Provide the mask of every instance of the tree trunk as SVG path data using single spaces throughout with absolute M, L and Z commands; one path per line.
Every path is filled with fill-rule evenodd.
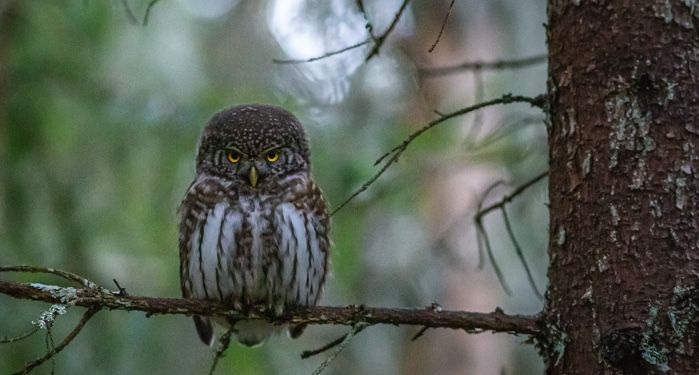
M 696 374 L 699 370 L 698 330 L 699 304 L 699 120 L 699 1 L 691 0 L 599 0 L 549 0 L 550 95 L 550 264 L 546 314 L 550 330 L 557 337 L 548 348 L 548 374 L 650 374 L 657 373 Z

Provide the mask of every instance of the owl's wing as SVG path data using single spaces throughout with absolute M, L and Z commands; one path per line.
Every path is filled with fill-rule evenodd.
M 306 228 L 306 234 L 312 235 L 308 243 L 309 251 L 316 254 L 312 257 L 314 261 L 309 262 L 309 269 L 305 272 L 311 272 L 315 275 L 314 280 L 306 291 L 310 294 L 309 305 L 317 305 L 328 270 L 328 265 L 330 245 L 330 219 L 327 209 L 327 204 L 321 191 L 313 182 L 309 182 L 308 194 L 303 197 L 306 201 L 307 212 L 303 214 Z M 306 324 L 300 324 L 289 327 L 288 332 L 289 336 L 295 339 L 302 335 L 306 327 Z
M 180 252 L 180 265 L 181 287 L 183 297 L 188 298 L 193 296 L 193 286 L 190 278 L 189 267 L 192 253 L 191 242 L 192 236 L 203 217 L 206 218 L 206 213 L 213 204 L 220 199 L 223 189 L 216 183 L 208 179 L 201 179 L 194 182 L 188 190 L 179 208 L 181 216 L 179 244 Z M 194 316 L 193 318 L 198 335 L 205 344 L 211 346 L 214 341 L 214 336 L 213 327 L 209 317 Z

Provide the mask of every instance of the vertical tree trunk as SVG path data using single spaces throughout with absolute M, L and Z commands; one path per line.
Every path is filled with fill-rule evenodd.
M 551 126 L 549 134 L 550 152 L 550 289 L 547 296 L 547 319 L 562 332 L 549 348 L 549 374 L 587 374 L 658 373 L 697 374 L 699 370 L 698 330 L 699 304 L 699 81 L 699 0 L 549 0 L 549 22 Z

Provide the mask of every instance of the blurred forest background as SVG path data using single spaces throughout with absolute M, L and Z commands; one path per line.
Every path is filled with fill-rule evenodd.
M 373 161 L 437 115 L 434 111 L 448 112 L 510 92 L 533 96 L 546 92 L 546 64 L 521 69 L 427 77 L 419 69 L 463 62 L 519 58 L 545 53 L 545 0 L 472 0 L 455 2 L 439 45 L 429 54 L 451 1 L 413 0 L 378 56 L 365 63 L 370 44 L 317 62 L 278 65 L 273 59 L 308 59 L 367 39 L 365 21 L 354 0 L 162 0 L 152 10 L 146 26 L 140 25 L 149 1 L 0 0 L 0 265 L 29 264 L 55 267 L 75 272 L 113 289 L 114 278 L 133 295 L 179 297 L 176 208 L 193 176 L 193 160 L 200 130 L 213 112 L 233 104 L 260 102 L 285 106 L 304 122 L 312 142 L 314 176 L 333 206 L 341 202 L 376 171 Z M 473 217 L 485 189 L 499 179 L 512 182 L 489 193 L 489 203 L 547 168 L 546 129 L 542 112 L 517 104 L 495 107 L 445 123 L 420 137 L 391 169 L 368 190 L 334 216 L 333 270 L 321 303 L 325 305 L 362 304 L 389 307 L 424 307 L 438 301 L 445 309 L 489 312 L 499 306 L 509 313 L 535 314 L 543 303 L 532 291 L 497 212 L 484 219 L 498 261 L 514 294 L 507 297 L 487 260 L 479 272 Z M 430 329 L 417 342 L 409 340 L 421 327 L 374 326 L 362 332 L 324 373 L 333 374 L 539 374 L 544 367 L 532 346 L 523 344 L 524 337 Z M 191 319 L 181 316 L 145 317 L 142 313 L 101 312 L 55 361 L 56 374 L 199 374 L 207 372 L 213 352 L 198 341 Z M 310 374 L 326 355 L 300 360 L 300 351 L 319 347 L 346 331 L 345 327 L 311 326 L 298 341 L 279 335 L 257 350 L 232 345 L 216 373 L 257 374 Z M 539 183 L 507 208 L 541 292 L 546 286 L 547 198 L 545 183 Z M 12 336 L 26 330 L 48 306 L 0 296 L 0 336 Z M 45 353 L 44 334 L 17 343 L 0 345 L 0 373 L 8 373 Z M 366 10 L 377 34 L 386 30 L 401 4 L 401 0 L 365 0 Z M 81 316 L 77 307 L 58 319 L 52 334 L 59 341 Z M 65 284 L 60 280 L 33 275 L 3 274 L 3 278 Z M 35 373 L 49 373 L 52 365 L 46 364 Z

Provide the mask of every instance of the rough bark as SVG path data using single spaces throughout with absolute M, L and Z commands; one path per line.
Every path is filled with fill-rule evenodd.
M 650 374 L 657 373 L 696 374 L 699 363 L 697 340 L 699 253 L 699 152 L 699 1 L 689 0 L 636 1 L 549 0 L 550 95 L 550 265 L 546 312 L 550 330 L 557 333 L 548 344 L 548 374 Z

